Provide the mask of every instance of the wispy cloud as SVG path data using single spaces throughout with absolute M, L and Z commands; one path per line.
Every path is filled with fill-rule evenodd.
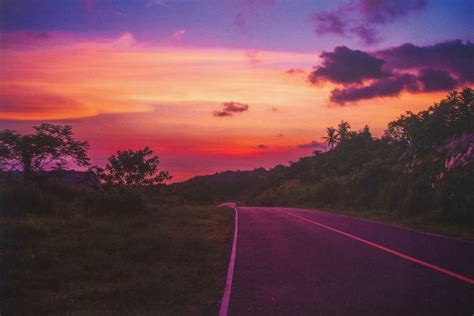
M 314 32 L 319 35 L 331 34 L 345 37 L 356 36 L 364 43 L 368 45 L 374 44 L 379 42 L 383 39 L 379 33 L 380 26 L 384 24 L 392 23 L 396 20 L 413 12 L 420 11 L 426 7 L 426 0 L 356 0 L 354 1 L 345 3 L 333 10 L 314 12 L 311 18 L 314 24 Z
M 181 29 L 177 30 L 171 34 L 171 38 L 175 40 L 179 40 L 183 38 L 184 34 L 186 33 L 186 29 Z
M 122 48 L 125 48 L 130 46 L 134 44 L 135 42 L 135 40 L 132 34 L 127 32 L 128 33 L 123 33 L 118 39 L 114 41 L 114 46 Z
M 242 31 L 246 31 L 248 24 L 248 18 L 258 16 L 258 11 L 260 7 L 269 6 L 275 4 L 275 0 L 243 0 L 244 8 L 236 14 L 234 19 L 234 23 L 237 28 Z

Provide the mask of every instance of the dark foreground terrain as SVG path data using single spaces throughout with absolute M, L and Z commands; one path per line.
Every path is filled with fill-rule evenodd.
M 232 227 L 232 214 L 230 209 L 201 206 L 177 206 L 171 207 L 152 208 L 147 212 L 101 216 L 73 214 L 69 217 L 52 215 L 33 215 L 0 218 L 1 269 L 0 315 L 164 315 L 199 315 L 216 313 L 223 288 L 228 256 L 228 248 Z

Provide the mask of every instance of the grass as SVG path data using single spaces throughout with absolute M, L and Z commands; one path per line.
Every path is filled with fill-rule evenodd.
M 164 208 L 155 208 L 146 213 L 127 216 L 94 216 L 76 215 L 66 218 L 49 215 L 0 218 L 1 270 L 0 315 L 113 315 L 117 314 L 162 315 L 200 315 L 217 313 L 219 301 L 224 285 L 233 220 L 232 209 L 198 206 L 177 206 Z

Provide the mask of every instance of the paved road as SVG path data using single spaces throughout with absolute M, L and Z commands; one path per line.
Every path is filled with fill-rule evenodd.
M 235 261 L 228 310 L 228 315 L 463 315 L 474 316 L 474 284 L 470 283 L 474 277 L 474 243 L 425 234 L 397 227 L 329 213 L 286 208 L 272 208 L 238 207 L 238 229 Z

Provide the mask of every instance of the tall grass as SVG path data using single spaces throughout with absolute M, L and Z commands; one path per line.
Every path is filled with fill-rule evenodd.
M 230 210 L 206 206 L 187 206 L 175 203 L 157 203 L 165 198 L 149 197 L 150 191 L 141 192 L 115 188 L 107 190 L 69 187 L 60 184 L 16 183 L 1 189 L 0 254 L 1 258 L 0 311 L 1 315 L 88 315 L 92 314 L 109 315 L 123 314 L 146 315 L 202 315 L 216 312 L 223 288 L 233 216 Z

